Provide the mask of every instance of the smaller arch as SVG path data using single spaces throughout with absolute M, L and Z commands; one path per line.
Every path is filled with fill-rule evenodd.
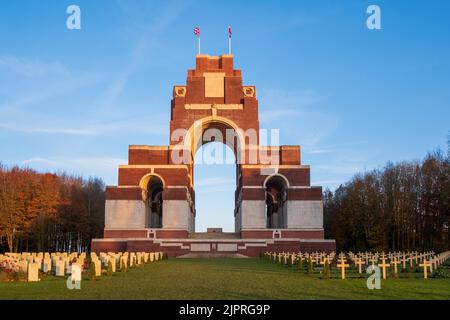
M 154 173 L 150 173 L 145 175 L 140 179 L 139 186 L 142 190 L 147 190 L 148 188 L 148 186 L 152 179 L 152 177 L 159 179 L 162 183 L 164 189 L 166 185 L 164 178 L 158 174 Z
M 165 182 L 163 178 L 159 175 L 154 173 L 149 173 L 142 177 L 139 183 L 142 193 L 142 199 L 145 204 L 145 224 L 147 228 L 163 228 L 163 194 L 165 186 Z
M 267 183 L 273 178 L 278 177 L 284 180 L 284 188 L 290 188 L 289 179 L 288 181 L 287 177 L 280 173 L 274 173 L 270 175 L 264 180 L 263 187 L 265 188 L 267 187 Z
M 289 182 L 285 176 L 279 173 L 275 173 L 267 177 L 264 182 L 264 187 L 266 194 L 266 198 L 265 202 L 266 206 L 266 220 L 267 228 L 272 229 L 280 229 L 287 227 L 287 190 L 289 187 Z

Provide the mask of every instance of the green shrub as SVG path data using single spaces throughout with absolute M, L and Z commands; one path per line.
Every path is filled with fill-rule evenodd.
M 430 276 L 430 278 L 443 279 L 445 279 L 450 278 L 450 273 L 441 268 L 437 268 L 439 269 L 433 271 L 433 272 Z

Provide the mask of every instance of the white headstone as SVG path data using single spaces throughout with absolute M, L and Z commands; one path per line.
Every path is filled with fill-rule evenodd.
M 64 277 L 65 275 L 65 265 L 64 261 L 57 261 L 55 265 L 55 276 L 60 276 Z
M 51 268 L 52 264 L 50 259 L 44 259 L 43 264 L 43 272 L 46 273 L 51 271 Z
M 101 266 L 101 262 L 97 259 L 98 260 L 93 260 L 93 262 L 95 266 L 95 275 L 97 276 L 101 276 L 101 270 L 102 272 Z
M 28 268 L 28 276 L 27 278 L 28 282 L 35 282 L 39 281 L 39 269 L 37 264 L 35 263 L 29 263 Z

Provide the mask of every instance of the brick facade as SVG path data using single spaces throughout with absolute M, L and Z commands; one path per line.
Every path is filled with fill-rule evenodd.
M 274 232 L 263 225 L 261 231 L 247 230 L 246 224 L 253 214 L 252 208 L 261 208 L 260 203 L 266 202 L 266 184 L 271 171 L 286 180 L 285 200 L 297 203 L 288 210 L 305 210 L 300 203 L 308 201 L 315 205 L 317 213 L 305 213 L 317 221 L 312 230 L 289 230 L 289 219 L 287 223 L 287 229 L 278 234 L 281 238 L 295 238 L 300 239 L 290 243 L 284 243 L 277 248 L 289 246 L 298 247 L 301 239 L 323 239 L 323 229 L 320 222 L 322 210 L 316 203 L 322 200 L 322 187 L 310 187 L 310 167 L 301 164 L 301 146 L 259 147 L 259 130 L 258 103 L 255 86 L 242 84 L 242 71 L 234 68 L 233 56 L 227 55 L 216 57 L 205 55 L 197 55 L 195 69 L 188 70 L 186 85 L 174 85 L 172 93 L 170 124 L 170 140 L 167 146 L 144 146 L 130 145 L 128 152 L 128 164 L 120 166 L 118 170 L 118 186 L 107 186 L 106 199 L 110 202 L 106 214 L 111 225 L 106 226 L 104 236 L 112 241 L 93 241 L 94 249 L 114 247 L 112 239 L 126 239 L 117 242 L 117 248 L 125 247 L 129 250 L 158 247 L 153 242 L 131 241 L 130 238 L 146 238 L 152 228 L 146 225 L 150 219 L 143 219 L 137 230 L 133 219 L 146 214 L 143 203 L 152 176 L 163 186 L 162 201 L 166 203 L 163 221 L 173 225 L 165 226 L 151 234 L 157 239 L 187 239 L 193 230 L 192 217 L 195 217 L 195 197 L 193 175 L 194 166 L 193 161 L 195 151 L 201 146 L 203 134 L 207 129 L 216 129 L 213 140 L 224 142 L 234 150 L 238 160 L 237 169 L 235 215 L 242 223 L 237 225 L 242 239 L 258 238 L 263 239 L 272 239 Z M 302 218 L 302 212 L 288 212 L 287 215 L 299 215 L 297 220 Z M 331 248 L 329 242 L 318 243 L 326 243 L 325 248 Z M 127 229 L 127 222 L 134 227 Z M 253 255 L 255 249 L 247 249 Z M 118 226 L 113 225 L 119 219 Z

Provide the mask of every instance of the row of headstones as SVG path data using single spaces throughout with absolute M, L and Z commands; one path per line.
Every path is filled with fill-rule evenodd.
M 91 261 L 94 263 L 97 276 L 101 274 L 101 270 L 102 266 L 110 272 L 114 273 L 118 271 L 125 271 L 130 268 L 157 261 L 162 260 L 167 256 L 162 252 L 122 252 L 116 253 L 110 252 L 106 253 L 102 252 L 99 257 L 95 253 L 91 253 Z
M 72 266 L 78 266 L 82 272 L 86 266 L 86 253 L 62 253 L 58 252 L 54 253 L 31 253 L 25 252 L 23 253 L 7 253 L 4 255 L 0 255 L 0 264 L 4 264 L 7 269 L 16 269 L 23 274 L 27 274 L 27 281 L 32 282 L 39 281 L 39 271 L 46 273 L 51 273 L 60 278 L 72 273 Z M 102 272 L 102 266 L 113 273 L 117 270 L 118 265 L 121 270 L 125 270 L 129 267 L 138 266 L 145 263 L 161 260 L 165 257 L 162 252 L 154 252 L 148 253 L 144 252 L 132 253 L 125 252 L 121 253 L 115 253 L 109 252 L 107 253 L 100 253 L 100 259 L 95 253 L 91 253 L 90 266 L 93 270 L 96 277 L 101 276 Z
M 437 268 L 445 261 L 450 258 L 450 250 L 436 255 L 432 252 L 421 253 L 415 252 L 404 253 L 400 252 L 385 254 L 383 251 L 381 254 L 375 253 L 361 253 L 355 254 L 351 252 L 348 253 L 349 262 L 347 264 L 347 255 L 341 252 L 338 256 L 333 252 L 328 254 L 324 252 L 304 253 L 300 252 L 296 253 L 282 252 L 265 252 L 264 257 L 269 260 L 277 262 L 281 264 L 294 266 L 295 264 L 299 269 L 303 269 L 303 262 L 306 261 L 309 273 L 313 273 L 315 264 L 323 265 L 323 273 L 329 277 L 332 264 L 336 257 L 336 267 L 340 269 L 342 279 L 346 279 L 346 269 L 349 268 L 351 263 L 358 269 L 358 273 L 362 275 L 362 267 L 364 264 L 369 265 L 369 260 L 373 266 L 375 265 L 382 269 L 383 279 L 387 279 L 387 268 L 393 267 L 393 277 L 396 278 L 398 274 L 398 266 L 401 262 L 400 257 L 411 259 L 405 261 L 414 261 L 415 265 L 423 268 L 424 278 L 428 279 L 428 269 L 432 272 Z M 401 267 L 406 268 L 404 261 Z M 381 263 L 377 264 L 380 259 Z
M 79 253 L 62 253 L 58 252 L 52 253 L 32 253 L 24 252 L 22 253 L 7 253 L 4 255 L 0 255 L 0 264 L 5 262 L 6 268 L 15 269 L 19 272 L 27 275 L 27 281 L 32 282 L 39 281 L 39 272 L 40 270 L 45 273 L 50 273 L 53 271 L 56 276 L 65 276 L 66 273 L 71 273 L 71 265 L 79 265 L 82 269 L 86 258 L 86 253 L 77 254 Z
M 328 260 L 328 262 L 332 261 L 335 256 L 335 252 L 328 253 L 322 252 L 318 252 L 310 253 L 306 252 L 304 253 L 300 252 L 296 253 L 282 252 L 265 252 L 264 256 L 269 258 L 274 261 L 281 263 L 293 265 L 300 263 L 304 261 L 310 261 L 314 264 L 323 262 Z
M 423 262 L 424 259 L 430 260 L 434 258 L 435 253 L 432 251 L 421 253 L 416 251 L 412 252 L 390 252 L 386 254 L 383 251 L 381 254 L 377 252 L 373 253 L 369 252 L 360 252 L 356 254 L 349 252 L 348 255 L 351 260 L 358 258 L 364 260 L 367 266 L 371 261 L 371 264 L 376 264 L 380 260 L 384 259 L 393 260 L 397 260 L 402 262 L 402 266 L 405 270 L 408 261 L 411 268 L 415 265 L 418 265 L 419 262 Z
M 335 257 L 335 252 L 327 253 L 323 252 L 305 253 L 300 252 L 296 253 L 284 252 L 265 252 L 263 256 L 268 260 L 287 266 L 297 267 L 297 269 L 303 271 L 304 264 L 306 263 L 308 273 L 314 273 L 314 267 L 318 264 L 323 266 L 323 271 L 322 273 L 324 277 L 330 277 L 331 271 L 331 264 Z
M 398 264 L 403 271 L 408 268 L 421 267 L 423 270 L 424 279 L 428 279 L 428 269 L 431 273 L 436 269 L 445 261 L 450 258 L 450 250 L 436 255 L 433 251 L 422 253 L 415 251 L 413 252 L 390 252 L 386 255 L 383 251 L 381 254 L 375 253 L 359 253 L 357 254 L 349 253 L 349 258 L 358 268 L 360 274 L 362 271 L 362 265 L 373 265 L 377 265 L 382 271 L 383 279 L 387 279 L 387 268 L 391 268 L 393 272 L 393 277 L 397 277 L 399 270 Z

